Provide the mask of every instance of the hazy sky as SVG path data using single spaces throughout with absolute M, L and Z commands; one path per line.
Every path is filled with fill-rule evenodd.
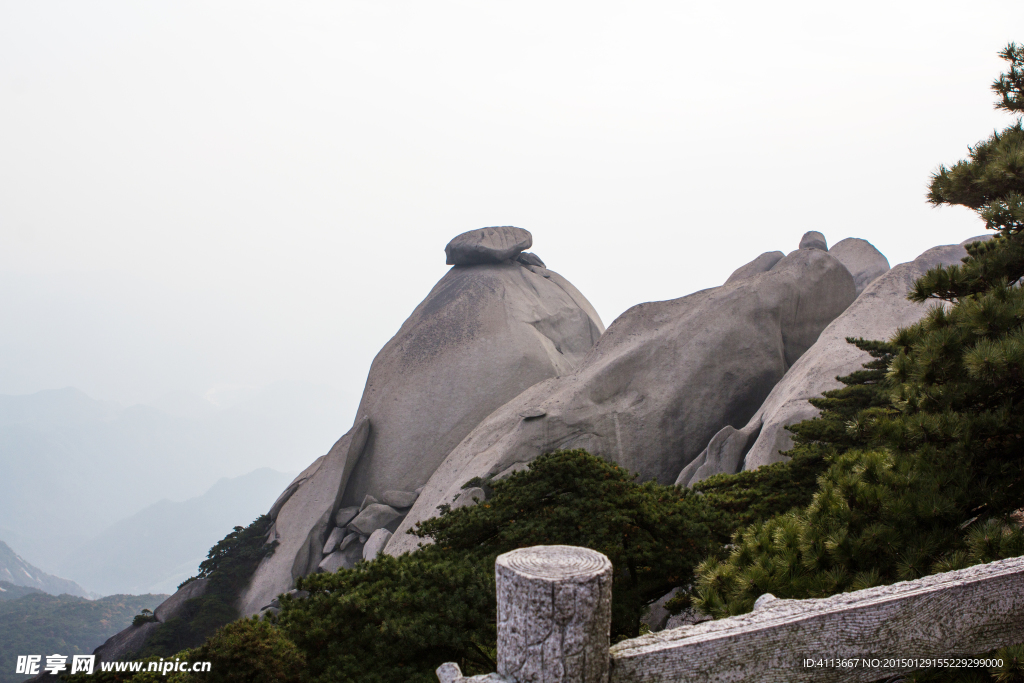
M 733 269 L 766 250 L 792 250 L 805 230 L 821 230 L 832 243 L 851 235 L 868 239 L 896 264 L 936 244 L 956 242 L 984 231 L 969 211 L 930 208 L 923 200 L 929 173 L 1011 119 L 993 110 L 989 84 L 1003 67 L 995 53 L 1011 40 L 1024 41 L 1024 1 L 754 2 L 338 2 L 0 1 L 0 393 L 25 393 L 71 385 L 104 400 L 147 401 L 173 390 L 215 396 L 234 388 L 297 380 L 330 385 L 348 396 L 350 409 L 339 417 L 339 436 L 348 427 L 372 357 L 445 271 L 443 246 L 459 232 L 491 225 L 517 225 L 533 232 L 535 253 L 579 287 L 608 323 L 633 303 L 677 297 L 722 282 Z

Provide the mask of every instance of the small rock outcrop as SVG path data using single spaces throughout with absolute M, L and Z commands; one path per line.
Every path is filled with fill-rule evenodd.
M 739 281 L 770 270 L 786 255 L 780 251 L 764 252 L 752 261 L 735 270 L 725 282 L 726 285 Z
M 829 249 L 829 254 L 841 262 L 850 272 L 854 279 L 858 297 L 869 284 L 888 271 L 890 267 L 887 258 L 869 242 L 858 238 L 848 238 L 839 242 Z
M 818 412 L 807 400 L 842 385 L 835 378 L 857 371 L 870 358 L 867 354 L 844 340 L 848 337 L 887 339 L 900 327 L 910 325 L 921 318 L 929 306 L 908 301 L 906 296 L 914 281 L 931 268 L 958 263 L 967 252 L 960 244 L 931 248 L 911 262 L 898 265 L 874 280 L 848 309 L 824 330 L 815 344 L 799 359 L 770 393 L 761 407 L 742 428 L 725 426 L 709 440 L 707 447 L 686 467 L 682 469 L 675 483 L 682 485 L 691 485 L 715 474 L 737 472 L 784 460 L 780 452 L 791 449 L 794 441 L 784 427 L 816 416 Z M 860 245 L 855 245 L 860 254 L 865 252 Z
M 816 249 L 828 251 L 827 242 L 823 234 L 816 231 L 809 231 L 803 235 L 799 244 L 799 249 Z
M 123 659 L 128 655 L 140 651 L 162 623 L 182 614 L 188 600 L 202 596 L 208 588 L 208 579 L 195 579 L 185 584 L 158 606 L 153 613 L 155 620 L 136 625 L 132 625 L 111 637 L 93 651 L 98 660 L 109 662 Z
M 673 483 L 682 468 L 700 453 L 711 437 L 725 425 L 745 424 L 783 375 L 817 339 L 820 332 L 855 299 L 855 285 L 847 268 L 820 248 L 802 248 L 777 261 L 770 270 L 675 300 L 641 304 L 625 312 L 608 329 L 577 371 L 536 384 L 489 415 L 453 450 L 430 479 L 413 508 L 396 531 L 386 551 L 391 555 L 414 549 L 419 540 L 405 533 L 414 523 L 436 515 L 437 505 L 464 500 L 463 484 L 476 477 L 486 480 L 555 449 L 584 448 L 639 473 L 641 479 Z
M 573 372 L 605 330 L 597 312 L 580 292 L 535 255 L 521 253 L 533 243 L 530 232 L 510 226 L 469 231 L 454 238 L 445 249 L 451 267 L 373 360 L 357 414 L 356 424 L 333 448 L 296 479 L 273 508 L 274 527 L 269 538 L 280 542 L 275 552 L 260 564 L 239 605 L 243 614 L 255 614 L 274 597 L 292 587 L 296 579 L 315 570 L 332 571 L 360 560 L 366 544 L 380 528 L 392 533 L 436 468 L 475 426 L 489 414 L 536 383 Z M 325 541 L 342 537 L 335 548 Z

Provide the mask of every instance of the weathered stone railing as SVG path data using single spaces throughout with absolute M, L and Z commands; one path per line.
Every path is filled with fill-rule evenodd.
M 571 546 L 536 546 L 500 555 L 496 563 L 498 606 L 498 673 L 464 678 L 456 664 L 445 664 L 436 671 L 441 682 L 579 683 L 674 682 L 699 681 L 759 682 L 836 681 L 871 682 L 933 664 L 927 660 L 968 657 L 1011 644 L 1024 642 L 1024 558 L 1014 558 L 915 580 L 818 599 L 780 600 L 763 597 L 753 613 L 646 635 L 609 647 L 611 564 L 601 553 Z

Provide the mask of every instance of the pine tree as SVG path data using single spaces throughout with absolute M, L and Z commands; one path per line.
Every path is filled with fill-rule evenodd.
M 704 495 L 703 501 L 722 514 L 709 516 L 719 544 L 728 545 L 734 532 L 745 526 L 806 505 L 811 502 L 819 477 L 827 470 L 829 457 L 866 444 L 864 431 L 856 420 L 891 409 L 888 389 L 884 383 L 887 370 L 897 348 L 888 343 L 847 337 L 847 341 L 871 355 L 871 360 L 863 364 L 862 369 L 835 379 L 845 386 L 824 392 L 823 396 L 810 399 L 810 403 L 821 411 L 818 416 L 786 428 L 793 433 L 795 447 L 783 455 L 790 456 L 786 461 L 735 474 L 716 475 L 694 485 L 692 489 Z
M 887 379 L 891 404 L 861 410 L 849 422 L 847 449 L 825 455 L 828 466 L 807 506 L 750 525 L 736 532 L 728 559 L 711 557 L 699 567 L 695 603 L 716 617 L 748 611 L 762 592 L 790 598 L 817 597 L 896 581 L 1024 553 L 1024 536 L 1017 516 L 1024 503 L 1024 288 L 1024 133 L 1019 121 L 969 150 L 969 158 L 933 174 L 929 195 L 931 203 L 964 205 L 976 210 L 996 238 L 969 246 L 963 264 L 931 270 L 913 286 L 911 300 L 939 302 L 920 322 L 898 332 L 891 341 L 893 354 Z M 1024 112 L 1022 81 L 1023 49 L 1012 44 L 1000 54 L 1011 66 L 992 86 L 1001 97 L 998 107 L 1013 112 Z

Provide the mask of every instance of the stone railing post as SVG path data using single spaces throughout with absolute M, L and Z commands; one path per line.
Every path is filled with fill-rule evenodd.
M 497 598 L 497 668 L 500 675 L 516 683 L 605 683 L 608 679 L 612 581 L 612 565 L 606 556 L 593 550 L 572 546 L 537 546 L 515 550 L 499 556 L 495 563 Z
M 440 683 L 608 683 L 610 663 L 609 655 L 612 588 L 612 564 L 604 554 L 584 548 L 558 545 L 523 548 L 498 556 L 495 565 L 497 601 L 497 673 L 464 678 L 457 664 L 447 663 L 436 669 Z

